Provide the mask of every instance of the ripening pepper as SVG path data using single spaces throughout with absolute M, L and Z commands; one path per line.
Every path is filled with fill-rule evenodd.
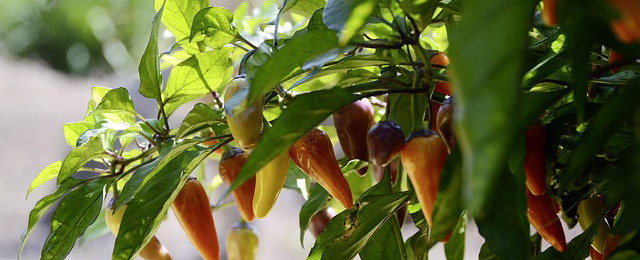
M 436 127 L 438 134 L 442 137 L 446 144 L 449 151 L 453 150 L 456 144 L 456 140 L 452 130 L 452 126 L 453 114 L 454 108 L 452 102 L 452 98 L 447 98 L 441 105 L 438 111 L 436 119 Z
M 613 64 L 623 59 L 623 56 L 619 53 L 613 50 L 610 50 L 608 60 L 608 64 Z M 620 67 L 616 66 L 617 67 L 612 67 L 611 70 L 613 73 L 617 73 L 619 71 Z
M 526 176 L 526 185 L 533 195 L 539 196 L 545 194 L 546 190 L 546 173 L 545 150 L 546 134 L 544 126 L 539 123 L 534 123 L 525 131 L 525 143 L 526 153 L 524 159 L 524 168 Z
M 603 254 L 600 253 L 595 250 L 593 246 L 590 246 L 589 250 L 590 256 L 592 260 L 604 260 Z
M 247 104 L 243 111 L 234 112 L 226 117 L 230 132 L 241 149 L 246 150 L 253 150 L 260 138 L 263 124 L 263 98 L 259 98 L 259 99 L 250 104 Z M 243 77 L 236 77 L 227 85 L 224 91 L 224 103 L 228 102 L 233 96 L 236 93 L 241 90 L 248 90 L 249 86 L 245 78 Z
M 219 140 L 215 139 L 213 140 L 211 140 L 203 142 L 202 145 L 210 146 L 214 146 L 219 143 Z M 222 147 L 220 147 L 213 152 L 215 153 L 220 154 L 224 153 L 221 151 L 223 151 Z M 210 133 L 206 136 L 208 137 L 212 137 L 215 135 L 212 133 Z
M 308 230 L 310 231 L 314 238 L 317 238 L 324 229 L 328 223 L 336 214 L 335 210 L 330 207 L 328 207 L 318 212 L 312 217 L 308 226 Z
M 218 166 L 219 174 L 226 185 L 230 185 L 234 181 L 242 167 L 248 158 L 248 154 L 241 149 L 233 147 L 222 155 Z M 255 218 L 253 211 L 253 200 L 255 189 L 256 178 L 253 176 L 240 186 L 233 191 L 234 200 L 238 210 L 242 218 L 247 221 L 251 221 Z
M 436 133 L 430 130 L 425 130 L 422 132 L 417 132 L 413 133 L 410 139 L 402 149 L 401 156 L 401 161 L 408 174 L 410 180 L 414 188 L 423 213 L 427 221 L 429 226 L 432 226 L 432 212 L 435 204 L 441 172 L 446 160 L 448 153 L 445 143 Z
M 371 102 L 367 99 L 363 98 L 344 107 L 333 114 L 334 123 L 340 144 L 348 160 L 357 159 L 364 161 L 368 161 L 369 157 L 366 139 L 367 132 L 374 122 L 373 120 L 374 112 Z M 366 174 L 367 170 L 367 166 L 358 170 L 357 173 L 362 176 Z
M 156 236 L 153 236 L 149 242 L 138 252 L 138 256 L 146 260 L 172 260 L 168 250 L 160 243 Z M 114 215 L 115 198 L 112 198 L 110 202 L 107 207 L 105 214 L 105 221 L 108 228 L 115 236 L 117 236 L 123 216 L 127 206 L 122 206 Z
M 453 87 L 450 83 L 446 82 L 435 81 L 434 91 L 445 95 L 451 96 L 453 92 Z M 432 65 L 445 66 L 449 65 L 450 61 L 447 55 L 442 52 L 439 52 L 431 57 L 430 62 Z M 449 71 L 447 71 L 443 74 L 448 75 L 449 75 Z
M 274 205 L 285 181 L 288 169 L 289 159 L 289 151 L 285 150 L 256 173 L 256 182 L 255 191 L 253 199 L 253 212 L 257 218 L 263 218 L 268 214 Z
M 543 0 L 543 5 L 544 5 L 541 12 L 543 21 L 547 26 L 553 26 L 557 24 L 556 11 L 556 0 Z
M 578 215 L 578 221 L 581 227 L 585 230 L 591 226 L 594 222 L 598 222 L 597 227 L 596 233 L 593 240 L 591 244 L 597 252 L 602 254 L 604 251 L 607 238 L 610 234 L 610 229 L 603 218 L 599 219 L 597 217 L 604 209 L 602 197 L 596 197 L 583 200 L 578 205 L 577 213 Z
M 180 224 L 191 242 L 205 260 L 219 260 L 219 244 L 210 205 L 209 199 L 204 188 L 197 179 L 189 179 L 184 185 L 176 197 L 172 204 L 173 211 Z
M 255 260 L 258 252 L 259 241 L 254 226 L 248 223 L 242 223 L 242 222 L 234 225 L 228 232 L 226 238 L 226 251 L 228 260 Z
M 346 208 L 351 208 L 353 203 L 352 194 L 349 185 L 340 168 L 335 158 L 331 141 L 324 131 L 314 128 L 302 137 L 290 147 L 289 154 L 295 164 L 319 184 L 323 187 Z
M 565 235 L 559 219 L 554 210 L 551 197 L 547 194 L 536 196 L 528 189 L 526 189 L 527 199 L 527 217 L 530 223 L 541 236 L 544 239 L 556 249 L 560 252 L 564 252 L 566 248 L 566 244 Z
M 380 121 L 371 128 L 367 134 L 367 145 L 370 157 L 373 164 L 385 166 L 401 151 L 404 144 L 404 135 L 399 125 L 389 119 L 385 121 Z

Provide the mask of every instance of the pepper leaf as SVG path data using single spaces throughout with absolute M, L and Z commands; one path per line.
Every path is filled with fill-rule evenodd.
M 164 25 L 174 36 L 178 41 L 182 39 L 190 36 L 192 23 L 196 14 L 203 8 L 209 6 L 209 2 L 206 0 L 155 0 L 154 6 L 158 11 L 164 4 L 164 9 L 161 20 Z
M 138 90 L 141 95 L 145 97 L 155 99 L 159 101 L 161 100 L 161 96 L 162 78 L 159 69 L 158 38 L 159 29 L 164 8 L 164 2 L 157 12 L 154 18 L 150 38 L 141 59 L 138 69 L 140 80 L 140 85 Z
M 42 249 L 41 259 L 46 260 L 57 260 L 64 259 L 70 252 L 76 241 L 96 219 L 100 213 L 103 199 L 103 189 L 109 180 L 105 179 L 96 179 L 80 186 L 67 194 L 60 202 L 52 216 L 50 233 L 46 240 Z
M 302 205 L 299 215 L 300 237 L 300 241 L 302 246 L 304 247 L 304 236 L 307 230 L 307 228 L 312 217 L 317 213 L 324 209 L 330 194 L 326 191 L 321 185 L 317 184 L 311 188 L 309 195 L 309 199 Z
M 237 28 L 232 24 L 233 18 L 233 14 L 227 9 L 220 7 L 209 7 L 201 10 L 196 14 L 193 20 L 193 25 L 191 28 L 191 32 L 189 36 L 191 40 L 198 36 L 203 34 L 206 35 L 205 44 L 215 49 L 220 48 L 236 39 L 239 35 Z
M 32 190 L 44 183 L 52 179 L 57 177 L 62 165 L 62 161 L 57 161 L 53 163 L 44 168 L 34 179 L 31 183 L 29 188 L 28 189 L 27 194 L 27 198 L 28 196 Z
M 57 177 L 57 183 L 58 185 L 75 173 L 81 167 L 89 161 L 93 159 L 98 157 L 105 152 L 102 142 L 101 138 L 97 137 L 92 137 L 85 143 L 72 150 L 67 156 L 62 163 L 60 170 Z

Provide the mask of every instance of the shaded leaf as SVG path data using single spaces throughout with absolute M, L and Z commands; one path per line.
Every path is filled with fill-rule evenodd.
M 513 120 L 515 118 L 519 92 L 523 74 L 528 32 L 536 1 L 531 0 L 525 1 L 497 0 L 495 1 L 469 1 L 465 7 L 464 18 L 450 37 L 451 68 L 453 73 L 453 83 L 456 87 L 459 114 L 455 117 L 456 131 L 463 158 L 464 180 L 469 212 L 474 218 L 484 213 L 484 207 L 504 168 L 510 146 L 516 133 Z
M 363 260 L 376 260 L 380 259 L 391 260 L 395 259 L 398 260 L 402 260 L 407 259 L 407 255 L 402 235 L 396 213 L 392 215 L 390 218 L 369 240 L 365 246 L 359 254 L 360 258 Z
M 222 118 L 222 109 L 215 110 L 204 104 L 198 102 L 193 108 L 187 115 L 183 120 L 177 133 L 176 137 L 180 139 L 193 132 L 206 127 L 213 128 L 214 130 L 218 129 L 220 131 L 214 131 L 215 134 L 218 135 L 222 134 L 219 128 L 223 127 L 224 121 Z
M 307 185 L 309 184 L 310 179 L 300 168 L 295 165 L 292 160 L 289 160 L 287 175 L 285 179 L 285 182 L 283 187 L 294 191 L 300 194 L 305 198 L 309 197 Z
M 64 259 L 70 252 L 76 241 L 97 218 L 101 210 L 103 198 L 103 189 L 109 180 L 103 179 L 96 179 L 80 186 L 67 194 L 60 202 L 52 216 L 50 233 L 46 240 L 42 249 L 41 258 L 42 260 Z
M 378 5 L 378 0 L 358 0 L 356 1 L 348 1 L 352 4 L 350 7 L 351 9 L 348 18 L 344 21 L 344 25 L 341 29 L 342 33 L 340 36 L 340 45 L 346 45 L 353 37 L 357 35 L 367 22 L 376 9 Z M 323 13 L 323 19 L 326 14 L 330 16 L 337 11 L 335 7 L 335 2 L 342 2 L 342 0 L 328 0 L 327 7 Z
M 299 213 L 300 240 L 301 245 L 304 247 L 304 236 L 307 230 L 309 223 L 314 215 L 324 209 L 326 204 L 329 197 L 329 194 L 321 185 L 317 184 L 311 188 L 309 195 L 309 199 L 303 204 Z
M 464 208 L 462 197 L 462 180 L 461 157 L 459 149 L 455 148 L 448 157 L 442 170 L 440 181 L 438 188 L 438 193 L 432 214 L 433 222 L 433 227 L 431 227 L 431 232 L 430 239 L 438 241 L 448 235 L 460 222 L 459 220 Z
M 68 191 L 76 186 L 84 180 L 80 180 L 69 178 L 62 182 L 59 186 L 55 192 L 48 195 L 39 200 L 29 214 L 28 223 L 27 229 L 24 232 L 21 237 L 21 242 L 18 255 L 18 259 L 19 259 L 29 236 L 35 226 L 41 218 L 52 205 L 62 196 Z
M 428 260 L 428 252 L 431 247 L 428 241 L 428 232 L 426 233 L 419 230 L 405 242 L 405 246 L 409 260 Z
M 465 245 L 466 220 L 466 214 L 463 214 L 459 219 L 459 220 L 455 227 L 453 228 L 451 236 L 448 242 L 444 245 L 445 249 L 445 254 L 448 260 L 460 260 L 464 259 Z
M 302 65 L 306 61 L 331 49 L 337 46 L 338 40 L 335 31 L 327 30 L 311 30 L 306 33 L 296 37 L 286 42 L 284 46 L 274 51 L 271 57 L 266 60 L 262 65 L 253 71 L 247 70 L 248 81 L 250 82 L 250 89 L 248 95 L 248 102 L 252 102 L 261 95 L 266 93 L 276 86 L 280 81 L 297 67 Z

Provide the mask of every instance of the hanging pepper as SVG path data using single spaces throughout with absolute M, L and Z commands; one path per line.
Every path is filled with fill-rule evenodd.
M 226 250 L 228 260 L 253 260 L 257 257 L 259 241 L 254 226 L 248 223 L 241 222 L 234 225 L 228 232 L 226 238 Z
M 236 147 L 233 147 L 223 154 L 218 166 L 219 174 L 226 185 L 230 185 L 235 179 L 241 168 L 248 158 L 248 154 L 243 151 L 243 150 Z M 247 221 L 251 221 L 255 218 L 253 211 L 253 200 L 255 189 L 256 178 L 253 176 L 240 186 L 233 191 L 234 200 L 238 210 L 242 218 Z
M 204 188 L 197 179 L 189 179 L 184 185 L 176 197 L 172 204 L 172 208 L 174 213 L 190 241 L 205 260 L 219 260 L 219 244 L 210 205 L 209 199 Z
M 232 115 L 227 114 L 226 118 L 231 134 L 242 150 L 253 150 L 260 138 L 263 124 L 263 99 L 259 99 L 250 104 L 246 104 L 244 110 L 237 112 L 232 112 Z M 248 91 L 249 85 L 244 77 L 236 77 L 227 85 L 224 91 L 224 102 L 227 103 L 234 95 L 240 91 Z
M 371 128 L 367 134 L 367 145 L 370 157 L 373 164 L 385 166 L 401 151 L 404 144 L 404 135 L 399 125 L 393 121 L 387 120 L 385 121 L 380 121 Z
M 449 83 L 447 82 L 435 81 L 434 91 L 445 95 L 451 96 L 453 93 L 453 86 Z M 450 62 L 450 61 L 447 55 L 442 52 L 438 52 L 438 53 L 432 56 L 429 62 L 433 65 L 444 66 L 448 66 Z M 445 71 L 444 75 L 449 75 L 449 70 Z
M 456 144 L 456 140 L 452 130 L 453 110 L 454 110 L 452 102 L 452 98 L 447 98 L 441 105 L 438 111 L 436 119 L 436 127 L 438 134 L 442 137 L 446 144 L 449 151 L 451 151 Z
M 539 196 L 545 194 L 546 190 L 546 173 L 545 150 L 546 134 L 544 126 L 539 123 L 535 123 L 528 128 L 525 133 L 525 144 L 526 152 L 524 160 L 524 168 L 526 176 L 526 185 L 533 195 Z
M 366 137 L 368 130 L 374 124 L 373 117 L 374 113 L 372 105 L 368 99 L 364 98 L 347 105 L 333 114 L 334 123 L 338 136 L 340 144 L 348 160 L 357 159 L 364 161 L 368 161 L 369 157 L 367 146 Z M 367 166 L 358 170 L 357 173 L 361 176 L 365 175 L 367 171 Z
M 308 226 L 308 230 L 310 231 L 314 238 L 317 238 L 324 229 L 328 223 L 336 214 L 335 210 L 330 207 L 328 207 L 318 212 L 312 217 Z
M 423 213 L 427 221 L 429 226 L 432 226 L 432 212 L 435 204 L 441 172 L 448 155 L 447 148 L 443 140 L 434 132 L 430 130 L 422 130 L 424 131 L 412 133 L 410 139 L 405 145 L 401 153 L 401 161 L 408 174 L 410 180 L 414 188 Z
M 602 201 L 602 197 L 596 197 L 583 200 L 578 205 L 577 213 L 578 215 L 578 221 L 581 227 L 585 230 L 590 227 L 593 223 L 598 222 L 597 227 L 596 233 L 592 241 L 591 245 L 597 252 L 601 254 L 605 252 L 605 245 L 607 238 L 610 234 L 610 229 L 603 218 L 598 219 L 598 215 L 604 210 L 604 206 Z
M 288 169 L 289 159 L 289 151 L 285 150 L 256 173 L 256 182 L 255 191 L 253 199 L 253 212 L 257 218 L 263 218 L 269 213 L 276 201 L 285 181 Z
M 556 0 L 543 0 L 543 7 L 541 12 L 543 21 L 545 25 L 550 26 L 554 26 L 557 24 L 556 11 Z
M 563 229 L 559 219 L 554 210 L 551 197 L 547 194 L 536 196 L 528 189 L 526 189 L 527 199 L 527 217 L 530 223 L 537 231 L 541 236 L 544 239 L 556 249 L 560 252 L 564 252 L 566 248 L 566 242 Z
M 330 139 L 324 131 L 315 128 L 306 134 L 290 147 L 290 156 L 295 164 L 300 168 L 308 175 L 322 186 L 346 208 L 351 208 L 353 203 L 352 198 L 352 194 L 349 185 L 340 168 L 335 158 L 332 145 Z
M 156 236 L 153 236 L 149 242 L 139 251 L 138 256 L 146 260 L 172 260 L 168 250 L 160 243 Z M 107 207 L 105 214 L 105 222 L 109 230 L 117 237 L 117 236 L 123 216 L 127 206 L 122 206 L 118 211 L 114 213 L 115 199 L 116 198 L 112 198 Z

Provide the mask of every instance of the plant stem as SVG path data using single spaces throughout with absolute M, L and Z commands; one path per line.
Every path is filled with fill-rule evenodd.
M 235 36 L 237 37 L 236 38 L 249 46 L 254 49 L 257 49 L 257 47 L 246 39 L 239 34 Z

